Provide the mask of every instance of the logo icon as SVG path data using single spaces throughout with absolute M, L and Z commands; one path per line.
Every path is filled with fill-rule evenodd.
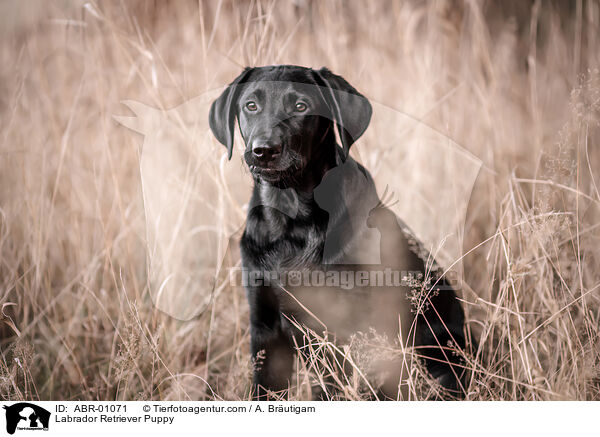
M 237 248 L 248 210 L 259 205 L 266 206 L 294 219 L 302 208 L 297 191 L 281 183 L 268 194 L 249 201 L 253 178 L 245 159 L 243 139 L 234 127 L 234 118 L 229 118 L 223 138 L 229 147 L 225 151 L 210 129 L 210 107 L 225 91 L 221 87 L 204 93 L 170 109 L 157 108 L 130 100 L 122 101 L 135 116 L 113 116 L 116 121 L 145 137 L 139 163 L 146 225 L 147 263 L 151 299 L 157 309 L 179 320 L 191 320 L 210 307 L 214 293 L 222 287 L 227 279 L 226 269 L 236 264 Z M 464 223 L 471 194 L 483 162 L 442 132 L 423 123 L 419 118 L 370 99 L 373 115 L 367 131 L 336 132 L 337 136 L 343 135 L 366 146 L 354 148 L 354 159 L 341 161 L 329 170 L 314 192 L 314 200 L 327 217 L 338 217 L 337 222 L 328 222 L 322 255 L 323 265 L 369 265 L 383 273 L 388 266 L 399 275 L 403 272 L 389 263 L 396 259 L 387 255 L 394 247 L 386 231 L 395 215 L 410 234 L 416 250 L 427 259 L 435 259 L 438 265 L 462 282 L 462 270 Z M 335 255 L 347 242 L 347 236 L 357 234 L 372 242 L 372 251 L 344 250 L 347 257 L 339 258 Z M 316 85 L 272 81 L 274 86 L 294 86 L 308 94 L 329 96 L 332 90 Z M 333 91 L 337 100 L 360 99 L 356 96 L 344 96 L 342 91 Z M 326 109 L 314 109 L 320 116 L 335 121 Z M 292 275 L 290 280 L 299 286 L 304 279 Z M 378 193 L 385 197 L 387 186 L 388 196 L 381 205 Z M 283 116 L 274 122 L 286 124 L 287 119 Z M 371 176 L 363 172 L 363 164 Z M 392 193 L 399 193 L 396 202 Z
M 48 430 L 51 413 L 45 409 L 30 403 L 23 402 L 3 407 L 6 411 L 6 429 L 9 434 L 14 434 L 17 429 L 22 430 Z

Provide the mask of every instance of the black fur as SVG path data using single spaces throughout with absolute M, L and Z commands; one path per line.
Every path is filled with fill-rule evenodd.
M 217 139 L 226 146 L 231 158 L 236 118 L 246 147 L 244 157 L 254 177 L 254 188 L 241 245 L 243 269 L 259 279 L 246 287 L 250 309 L 251 353 L 257 364 L 254 374 L 255 394 L 258 399 L 267 399 L 269 392 L 287 389 L 293 369 L 294 345 L 303 345 L 304 339 L 292 323 L 298 323 L 322 333 L 325 327 L 342 341 L 357 331 L 367 332 L 372 328 L 395 339 L 401 326 L 404 338 L 424 357 L 429 371 L 444 387 L 459 394 L 463 380 L 458 358 L 447 350 L 448 344 L 464 349 L 463 311 L 446 279 L 433 276 L 434 287 L 419 298 L 408 299 L 412 289 L 407 286 L 362 286 L 348 291 L 334 286 L 283 286 L 266 278 L 267 272 L 316 271 L 332 272 L 391 269 L 425 273 L 424 261 L 412 249 L 415 243 L 406 227 L 379 199 L 369 172 L 349 156 L 350 146 L 367 129 L 372 112 L 370 103 L 345 80 L 326 69 L 317 70 L 294 66 L 246 68 L 211 106 L 210 125 Z M 395 398 L 399 385 L 399 372 L 383 384 L 381 392 Z M 336 128 L 342 145 L 336 144 Z

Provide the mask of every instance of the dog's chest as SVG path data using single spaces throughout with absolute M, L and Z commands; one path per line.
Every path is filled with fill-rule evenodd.
M 276 271 L 312 269 L 319 267 L 321 265 L 326 228 L 315 223 L 296 224 L 283 221 L 280 225 L 278 229 L 272 233 L 269 243 L 265 245 L 265 249 L 263 253 L 264 266 L 267 270 Z
M 378 287 L 374 288 L 355 285 L 355 278 L 364 270 L 378 267 L 347 264 L 324 264 L 322 258 L 327 227 L 314 224 L 303 224 L 295 223 L 293 227 L 286 227 L 284 238 L 271 238 L 254 254 L 247 254 L 249 259 L 255 260 L 258 253 L 262 255 L 261 275 L 271 281 L 272 290 L 277 297 L 281 312 L 316 331 L 324 326 L 341 336 L 347 335 L 357 329 L 368 330 L 371 326 L 382 332 L 392 332 L 398 327 L 398 314 L 403 310 L 405 292 Z M 278 221 L 270 218 L 267 225 L 272 226 Z M 282 232 L 282 229 L 271 229 L 275 232 Z M 245 268 L 253 268 L 246 263 Z

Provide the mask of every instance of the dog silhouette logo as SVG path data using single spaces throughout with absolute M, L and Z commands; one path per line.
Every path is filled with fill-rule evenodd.
M 22 430 L 48 430 L 51 413 L 45 409 L 34 404 L 23 402 L 3 407 L 6 411 L 6 429 L 9 434 L 14 434 L 17 429 Z
M 256 207 L 267 207 L 295 219 L 304 207 L 298 192 L 286 184 L 273 185 L 269 195 L 252 197 L 253 176 L 245 160 L 243 138 L 234 128 L 232 138 L 223 137 L 229 148 L 224 148 L 210 128 L 210 108 L 227 87 L 221 87 L 206 92 L 168 109 L 150 106 L 129 99 L 122 102 L 132 113 L 112 116 L 115 121 L 144 137 L 139 162 L 145 223 L 147 264 L 150 296 L 157 309 L 179 320 L 191 320 L 209 309 L 214 295 L 224 283 L 223 278 L 237 270 L 238 248 L 248 211 Z M 421 243 L 419 249 L 435 255 L 435 259 L 447 274 L 455 274 L 459 283 L 462 275 L 464 223 L 471 193 L 483 162 L 443 133 L 423 123 L 421 119 L 370 99 L 373 115 L 370 128 L 363 133 L 354 131 L 343 134 L 375 148 L 353 146 L 355 159 L 345 159 L 346 152 L 336 155 L 336 165 L 329 169 L 312 194 L 319 210 L 337 219 L 327 222 L 321 260 L 324 265 L 391 265 L 395 260 L 380 250 L 394 249 L 394 241 L 387 232 L 411 230 L 407 240 Z M 294 86 L 311 95 L 330 96 L 330 89 L 308 84 L 273 82 L 273 86 Z M 348 235 L 362 235 L 361 241 L 369 241 L 369 250 L 346 246 Z M 385 186 L 400 201 L 378 205 Z M 360 96 L 339 95 L 333 94 L 338 100 L 347 98 L 361 107 Z M 319 116 L 331 119 L 331 114 L 323 108 Z M 283 126 L 287 120 L 283 115 L 277 122 Z M 238 146 L 229 150 L 230 139 Z

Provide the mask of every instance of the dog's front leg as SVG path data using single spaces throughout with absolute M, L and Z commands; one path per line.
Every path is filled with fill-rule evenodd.
M 255 400 L 265 400 L 269 398 L 269 392 L 279 392 L 288 388 L 289 381 L 293 370 L 293 362 L 294 350 L 289 336 L 281 326 L 281 316 L 273 290 L 265 286 L 247 289 L 250 307 L 251 351 L 254 364 L 253 386 Z

